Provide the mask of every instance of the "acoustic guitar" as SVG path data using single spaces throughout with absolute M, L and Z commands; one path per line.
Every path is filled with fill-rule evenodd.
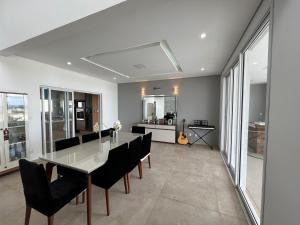
M 183 126 L 182 132 L 181 130 L 179 137 L 178 138 L 178 143 L 182 145 L 184 145 L 188 144 L 188 140 L 187 136 L 184 132 L 184 127 L 185 119 L 182 120 Z

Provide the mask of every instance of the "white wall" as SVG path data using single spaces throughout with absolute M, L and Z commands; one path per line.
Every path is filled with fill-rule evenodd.
M 73 89 L 85 91 L 102 93 L 103 123 L 108 126 L 111 126 L 118 118 L 118 93 L 117 84 L 112 83 L 77 73 L 44 64 L 19 57 L 4 57 L 0 56 L 0 91 L 9 91 L 25 93 L 29 94 L 29 127 L 30 153 L 30 158 L 34 159 L 38 157 L 42 152 L 41 124 L 40 107 L 40 85 L 45 85 L 49 86 Z
M 263 225 L 300 225 L 300 147 L 299 143 L 300 135 L 300 69 L 299 65 L 300 59 L 300 31 L 299 27 L 300 15 L 300 0 L 274 0 L 274 17 L 272 42 L 271 65 L 270 107 L 269 120 L 266 172 L 265 197 Z
M 1 50 L 34 37 L 69 23 L 105 9 L 124 1 L 125 0 L 71 0 L 73 1 L 59 0 L 44 1 L 38 0 L 28 0 L 24 1 L 16 0 L 0 0 L 0 50 Z

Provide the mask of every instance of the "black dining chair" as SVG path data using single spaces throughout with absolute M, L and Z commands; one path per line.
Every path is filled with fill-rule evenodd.
M 55 150 L 57 151 L 65 149 L 71 147 L 81 144 L 80 143 L 79 137 L 74 137 L 70 138 L 61 140 L 55 142 Z
M 55 147 L 56 151 L 60 151 L 74 146 L 80 145 L 80 142 L 79 137 L 74 137 L 70 138 L 61 140 L 55 142 Z M 62 166 L 57 165 L 57 171 L 58 177 L 65 176 L 70 176 L 70 177 L 74 176 L 85 177 L 85 174 L 78 171 L 73 170 Z M 84 203 L 85 199 L 85 192 L 83 192 L 82 195 L 82 203 Z M 79 200 L 78 196 L 76 196 L 76 204 L 78 204 Z
M 131 129 L 132 133 L 145 134 L 145 127 L 136 126 L 132 126 L 132 131 Z
M 83 135 L 82 136 L 82 143 L 84 143 L 95 140 L 99 139 L 99 133 L 97 132 L 92 133 Z
M 92 173 L 92 184 L 93 184 L 104 189 L 105 189 L 106 202 L 107 216 L 111 215 L 110 214 L 109 193 L 109 189 L 118 181 L 123 177 L 124 181 L 125 193 L 127 193 L 126 175 L 127 171 L 128 161 L 128 144 L 126 143 L 116 148 L 109 151 L 108 159 L 104 165 Z
M 114 131 L 114 128 L 108 128 L 110 129 L 102 130 L 101 133 L 101 137 L 105 137 L 110 136 L 111 132 Z
M 19 162 L 19 167 L 22 181 L 26 204 L 25 225 L 29 225 L 31 212 L 32 208 L 36 210 L 44 215 L 48 217 L 48 225 L 53 225 L 54 219 L 54 214 L 62 208 L 85 189 L 86 189 L 86 181 L 82 179 L 78 179 L 75 177 L 63 177 L 58 179 L 51 183 L 48 181 L 45 170 L 42 164 L 38 164 L 22 159 Z
M 79 145 L 80 143 L 79 137 L 72 137 L 74 138 L 70 138 L 61 140 L 55 142 L 55 150 L 58 151 L 64 150 L 64 149 Z M 65 167 L 57 165 L 57 174 L 60 176 L 73 176 L 75 172 L 77 175 L 78 173 L 82 174 L 81 173 Z
M 130 173 L 137 165 L 139 169 L 139 175 L 141 179 L 141 176 L 140 159 L 142 148 L 142 139 L 143 138 L 139 137 L 129 143 L 128 158 L 128 163 L 127 174 L 126 174 L 128 189 L 128 193 L 130 193 Z
M 148 159 L 149 168 L 151 168 L 151 157 L 150 159 L 151 150 L 152 132 L 149 133 L 143 136 L 142 143 L 142 149 L 140 157 L 140 162 L 139 166 L 140 170 L 140 178 L 144 177 L 143 176 L 143 168 L 142 163 L 147 157 Z

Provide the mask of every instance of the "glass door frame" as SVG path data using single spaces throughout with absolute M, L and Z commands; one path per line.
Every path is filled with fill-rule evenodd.
M 53 141 L 52 112 L 52 105 L 51 107 L 52 99 L 52 91 L 59 91 L 64 92 L 64 98 L 65 100 L 64 105 L 65 111 L 64 113 L 66 118 L 65 119 L 66 128 L 65 133 L 65 137 L 67 138 L 74 137 L 75 133 L 74 114 L 75 116 L 74 109 L 74 91 L 69 89 L 60 88 L 45 86 L 40 86 L 41 112 L 41 122 L 42 136 L 43 154 L 45 153 L 47 148 L 46 143 L 46 131 L 47 129 L 45 125 L 46 124 L 45 107 L 44 103 L 45 95 L 45 90 L 48 90 L 48 107 L 47 105 L 49 116 L 49 130 L 50 148 L 50 152 L 53 152 Z M 71 92 L 72 98 L 72 118 L 73 122 L 72 123 L 72 127 L 70 127 L 69 101 L 70 94 Z
M 229 105 L 229 94 L 231 70 L 230 71 L 227 75 L 222 77 L 222 91 L 223 95 L 222 102 L 222 120 L 221 139 L 221 151 L 224 161 L 226 164 L 227 166 L 230 159 L 230 154 L 228 146 L 229 145 L 228 141 L 229 141 L 228 137 L 229 131 Z
M 247 42 L 240 52 L 238 59 L 233 63 L 228 71 L 222 76 L 221 87 L 222 88 L 221 107 L 221 135 L 220 139 L 221 155 L 228 169 L 230 175 L 247 213 L 252 224 L 258 225 L 258 224 L 263 222 L 264 208 L 265 184 L 265 176 L 267 156 L 268 128 L 269 101 L 270 85 L 270 64 L 271 60 L 270 56 L 272 41 L 272 28 L 270 12 L 269 10 L 265 15 L 261 23 L 257 27 L 255 31 L 251 37 Z M 242 125 L 243 117 L 244 103 L 244 55 L 247 50 L 268 27 L 269 29 L 269 48 L 268 52 L 269 56 L 268 60 L 267 77 L 267 91 L 266 102 L 265 125 L 265 145 L 264 158 L 262 184 L 262 193 L 260 219 L 255 215 L 255 211 L 253 207 L 249 204 L 246 196 L 243 192 L 239 185 L 242 180 L 240 171 L 242 158 L 241 149 L 243 140 L 241 135 L 242 131 Z M 227 89 L 228 77 L 232 70 L 237 64 L 239 62 L 239 87 L 238 94 L 239 92 L 238 104 L 237 127 L 236 154 L 235 175 L 230 167 L 230 153 L 226 153 L 226 140 L 228 136 L 227 123 L 227 118 L 228 96 Z
M 45 124 L 46 120 L 45 115 L 45 110 L 43 100 L 45 99 L 44 92 L 45 89 L 48 89 L 48 98 L 49 120 L 49 137 L 51 141 L 50 142 L 50 152 L 52 153 L 54 150 L 53 142 L 52 123 L 51 97 L 51 92 L 52 90 L 65 92 L 65 99 L 68 101 L 65 101 L 65 106 L 67 118 L 66 120 L 67 122 L 66 137 L 68 138 L 75 137 L 75 121 L 74 100 L 74 92 L 78 92 L 96 95 L 100 96 L 99 97 L 98 105 L 99 115 L 99 119 L 100 131 L 103 127 L 102 118 L 103 113 L 102 106 L 102 93 L 80 90 L 74 89 L 62 88 L 47 86 L 42 85 L 43 86 L 40 86 L 41 112 L 41 124 L 42 134 L 43 154 L 44 154 L 46 150 L 46 128 Z M 71 92 L 72 94 L 72 127 L 70 127 L 69 101 L 69 96 Z M 70 136 L 70 132 L 71 130 L 71 134 Z
M 263 211 L 265 191 L 264 192 L 265 180 L 265 174 L 267 155 L 267 141 L 268 125 L 269 101 L 270 79 L 270 66 L 271 36 L 272 38 L 271 31 L 272 29 L 270 21 L 270 17 L 269 12 L 263 21 L 241 53 L 239 59 L 240 57 L 240 73 L 242 78 L 241 103 L 242 108 L 240 108 L 241 112 L 240 123 L 241 124 L 240 131 L 239 161 L 237 167 L 238 174 L 236 182 L 237 182 L 237 189 L 240 196 L 252 223 L 258 225 L 262 222 L 261 218 L 263 218 Z M 244 128 L 242 127 L 248 126 L 243 118 L 244 117 L 249 115 L 245 112 L 249 107 L 249 102 L 245 102 L 245 91 L 247 91 L 248 86 L 246 82 L 245 75 L 245 54 L 247 51 L 255 42 L 268 28 L 269 34 L 268 55 L 269 53 L 268 62 L 267 88 L 266 105 L 265 132 L 264 155 L 262 185 L 262 190 L 261 209 L 260 218 L 256 215 L 254 207 L 249 203 L 250 201 L 245 193 L 241 187 L 241 184 L 245 183 L 245 177 L 243 177 L 241 171 L 242 167 L 248 167 L 242 164 L 246 161 L 245 157 L 241 152 L 242 151 L 242 147 L 245 143 L 246 137 L 248 140 L 248 134 L 243 133 Z
M 0 172 L 10 169 L 18 167 L 18 159 L 11 161 L 10 160 L 9 140 L 4 140 L 4 129 L 9 129 L 8 122 L 8 110 L 7 95 L 12 94 L 18 95 L 22 95 L 24 99 L 24 117 L 25 139 L 25 152 L 26 156 L 23 158 L 30 158 L 29 141 L 28 115 L 28 99 L 29 97 L 27 93 L 21 93 L 4 91 L 0 91 L 0 117 L 1 117 L 0 121 L 2 124 L 0 131 L 0 142 L 1 148 L 4 148 L 0 152 Z
M 240 135 L 239 136 L 241 124 L 240 122 L 241 110 L 240 111 L 241 103 L 241 95 L 242 87 L 241 89 L 242 82 L 240 68 L 241 70 L 241 62 L 239 58 L 233 65 L 232 70 L 231 68 L 232 80 L 232 89 L 231 87 L 232 93 L 232 100 L 231 127 L 231 140 L 230 157 L 228 161 L 228 167 L 234 181 L 234 183 L 236 186 L 238 182 L 238 178 L 239 170 L 238 172 L 239 165 Z M 236 69 L 238 70 L 238 74 L 236 74 Z

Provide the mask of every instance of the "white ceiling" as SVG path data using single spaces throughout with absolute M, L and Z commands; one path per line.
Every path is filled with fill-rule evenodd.
M 0 54 L 14 54 L 56 66 L 119 83 L 146 80 L 169 79 L 175 78 L 214 75 L 220 74 L 223 67 L 233 50 L 259 4 L 261 0 L 134 0 L 129 0 L 125 2 L 37 37 L 5 50 Z M 122 50 L 144 45 L 163 41 L 167 41 L 169 48 L 183 72 L 176 70 L 172 64 L 170 59 L 163 54 L 159 48 L 143 49 L 143 51 L 129 51 L 123 52 Z M 82 60 L 79 58 L 93 56 L 97 62 L 107 68 L 131 76 L 128 78 Z M 199 37 L 203 31 L 208 36 L 203 40 Z M 144 65 L 144 68 L 138 69 L 133 65 Z M 71 66 L 66 65 L 68 61 L 72 62 Z M 206 71 L 200 71 L 203 66 Z M 102 54 L 112 52 L 115 54 Z

